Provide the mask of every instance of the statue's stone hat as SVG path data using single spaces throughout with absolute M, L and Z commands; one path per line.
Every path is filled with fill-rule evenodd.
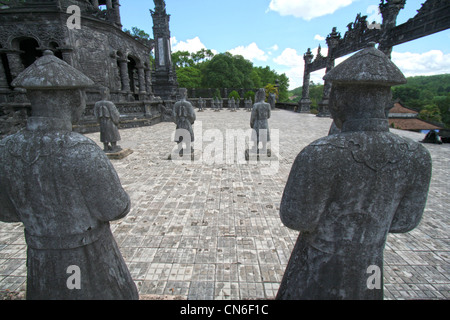
M 365 84 L 381 86 L 393 86 L 407 83 L 403 74 L 393 62 L 381 51 L 375 48 L 375 42 L 370 42 L 368 47 L 358 52 L 332 69 L 322 78 L 332 83 L 349 84 Z
M 12 83 L 12 86 L 22 88 L 29 90 L 46 90 L 65 89 L 86 88 L 94 85 L 94 82 L 82 73 L 62 60 L 54 56 L 53 52 L 49 50 L 46 50 L 41 58 L 38 59 L 31 65 L 18 75 Z

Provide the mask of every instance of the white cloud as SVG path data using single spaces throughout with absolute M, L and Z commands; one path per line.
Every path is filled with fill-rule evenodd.
M 403 73 L 406 77 L 424 75 L 430 75 L 450 73 L 450 54 L 445 54 L 440 50 L 432 50 L 424 53 L 416 53 L 406 52 L 402 53 L 396 52 L 392 52 L 392 60 Z M 288 71 L 282 71 L 290 79 L 290 90 L 302 86 L 303 82 L 304 64 L 303 55 L 298 53 L 295 49 L 287 48 L 277 57 L 273 59 L 275 63 L 283 67 L 288 67 Z M 310 74 L 310 80 L 316 83 L 323 84 L 323 77 L 325 74 L 325 69 L 321 69 Z M 335 64 L 336 66 L 354 54 L 352 54 L 336 59 Z M 328 53 L 327 47 L 321 49 L 321 53 L 325 58 Z M 318 47 L 311 50 L 316 58 Z
M 401 53 L 393 51 L 391 57 L 392 55 L 392 60 L 403 73 L 407 77 L 412 76 L 441 74 L 446 73 L 450 73 L 450 54 L 445 54 L 439 50 L 433 50 L 423 53 L 415 53 L 407 52 Z
M 174 37 L 171 38 L 172 52 L 183 51 L 187 51 L 191 53 L 194 53 L 202 49 L 206 49 L 206 47 L 201 41 L 198 36 L 192 39 L 189 39 L 185 41 L 179 41 Z
M 270 49 L 270 50 L 274 51 L 278 51 L 279 50 L 279 46 L 276 44 L 268 49 Z
M 304 64 L 303 56 L 300 54 L 298 54 L 296 50 L 291 48 L 286 48 L 279 56 L 273 59 L 274 62 L 279 65 L 284 67 L 288 67 L 288 71 L 283 71 L 280 73 L 285 73 L 289 80 L 289 89 L 291 90 L 301 86 L 303 82 Z
M 263 61 L 267 61 L 268 57 L 264 51 L 259 48 L 255 42 L 254 42 L 247 46 L 240 46 L 230 50 L 227 51 L 233 55 L 240 55 L 249 60 L 253 62 L 255 60 Z
M 293 67 L 291 68 L 302 66 L 304 65 L 303 57 L 300 53 L 299 55 L 296 50 L 291 48 L 286 48 L 281 54 L 281 55 L 276 58 L 273 59 L 275 63 L 276 63 L 283 66 Z
M 337 10 L 343 7 L 350 5 L 354 0 L 313 0 L 315 1 L 307 0 L 299 0 L 295 1 L 289 0 L 271 0 L 269 7 L 267 11 L 274 11 L 279 13 L 280 15 L 285 16 L 291 15 L 298 18 L 301 18 L 308 21 L 314 18 L 334 13 Z
M 287 48 L 277 57 L 272 60 L 279 65 L 284 67 L 288 67 L 288 71 L 283 71 L 280 73 L 285 73 L 288 78 L 289 78 L 290 90 L 294 89 L 303 85 L 304 67 L 304 63 L 303 54 L 299 54 L 296 50 L 291 48 Z M 325 74 L 325 69 L 321 69 L 310 74 L 310 80 L 317 84 L 323 84 L 323 78 Z M 352 54 L 336 59 L 335 65 L 337 65 L 352 55 Z M 325 57 L 328 55 L 328 48 L 321 48 L 321 55 Z M 315 58 L 317 55 L 318 47 L 311 50 Z
M 326 39 L 326 38 L 321 36 L 318 34 L 316 34 L 314 38 L 314 40 L 322 41 Z

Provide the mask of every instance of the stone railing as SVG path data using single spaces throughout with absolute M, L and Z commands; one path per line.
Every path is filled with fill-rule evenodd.
M 191 98 L 212 98 L 217 90 L 216 88 L 191 88 L 186 90 L 188 90 L 188 97 Z M 258 90 L 259 89 L 252 88 L 248 89 L 244 88 L 219 88 L 220 95 L 223 99 L 228 98 L 229 94 L 233 91 L 239 92 L 238 93 L 240 97 L 240 98 L 244 98 L 244 95 L 249 91 L 253 91 L 255 94 Z
M 123 129 L 137 127 L 150 126 L 160 122 L 168 121 L 172 121 L 172 111 L 173 101 L 167 101 L 156 100 L 152 101 L 115 102 L 121 116 L 119 127 Z M 22 102 L 20 103 L 4 103 L 0 104 L 0 139 L 8 135 L 15 133 L 26 126 L 27 119 L 31 116 L 31 106 L 29 102 Z M 81 133 L 90 133 L 99 131 L 99 126 L 93 112 L 95 103 L 87 103 L 86 109 L 78 124 L 73 126 L 74 131 Z

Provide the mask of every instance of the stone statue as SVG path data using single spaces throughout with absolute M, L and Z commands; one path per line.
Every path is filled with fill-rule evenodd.
M 121 140 L 120 134 L 118 128 L 119 123 L 120 119 L 120 114 L 118 110 L 113 102 L 109 101 L 109 88 L 102 88 L 101 91 L 102 96 L 102 100 L 95 103 L 94 110 L 94 114 L 96 118 L 100 125 L 100 141 L 103 143 L 105 152 L 117 152 L 123 149 L 117 145 L 117 142 Z
M 184 89 L 180 89 L 181 99 L 175 103 L 174 108 L 174 117 L 176 125 L 177 132 L 175 136 L 175 141 L 179 144 L 184 142 L 190 145 L 194 140 L 194 132 L 192 126 L 196 119 L 196 115 L 193 107 L 191 103 L 187 99 L 187 89 L 182 88 Z M 184 139 L 186 132 L 190 134 L 190 142 L 184 140 Z M 182 148 L 178 148 L 180 149 L 180 155 L 182 155 Z
M 245 108 L 247 111 L 251 111 L 252 107 L 252 100 L 253 99 L 249 98 L 245 100 Z
M 88 300 L 139 299 L 138 292 L 112 234 L 108 221 L 120 219 L 127 215 L 130 209 L 130 199 L 122 187 L 116 171 L 103 151 L 92 140 L 72 131 L 72 123 L 76 122 L 85 108 L 85 88 L 94 85 L 92 81 L 65 62 L 55 57 L 51 51 L 45 51 L 43 56 L 21 73 L 12 83 L 16 87 L 25 88 L 31 104 L 32 114 L 25 129 L 0 141 L 0 220 L 6 222 L 22 222 L 25 228 L 25 238 L 27 245 L 27 300 Z
M 203 112 L 204 106 L 204 101 L 202 97 L 200 97 L 198 101 L 198 110 L 199 112 Z
M 275 108 L 276 100 L 276 95 L 273 93 L 269 93 L 268 99 L 268 103 L 270 104 L 272 110 L 276 109 Z
M 217 96 L 216 98 L 216 105 L 219 110 L 222 110 L 223 106 L 223 100 L 218 98 Z
M 214 111 L 214 112 L 218 112 L 219 111 L 219 107 L 216 102 L 214 98 L 212 98 L 211 101 L 211 109 L 215 110 Z
M 234 97 L 232 97 L 229 101 L 229 105 L 230 111 L 235 112 L 236 112 L 236 101 Z
M 388 233 L 403 233 L 414 229 L 420 222 L 426 203 L 432 168 L 430 153 L 420 144 L 389 132 L 388 120 L 385 116 L 385 106 L 392 103 L 391 86 L 407 83 L 405 77 L 391 61 L 372 45 L 357 53 L 328 72 L 324 78 L 332 83 L 330 109 L 337 128 L 341 131 L 315 141 L 300 152 L 293 165 L 281 200 L 280 217 L 285 226 L 300 232 L 277 295 L 277 299 L 383 299 L 383 251 Z
M 252 135 L 252 140 L 256 143 L 256 147 L 259 153 L 259 142 L 263 142 L 263 149 L 265 150 L 267 147 L 267 143 L 270 142 L 270 136 L 268 120 L 271 115 L 271 109 L 270 104 L 265 102 L 265 89 L 261 87 L 256 94 L 255 99 L 256 103 L 254 105 L 252 110 L 250 122 L 250 127 L 255 131 Z M 262 138 L 261 134 L 265 134 L 267 136 L 265 138 L 261 139 Z

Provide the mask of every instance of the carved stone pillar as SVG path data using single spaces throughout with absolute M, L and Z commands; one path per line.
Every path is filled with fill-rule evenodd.
M 22 52 L 18 50 L 8 50 L 10 51 L 6 51 L 7 58 L 10 71 L 12 78 L 13 79 L 14 79 L 24 70 L 24 66 L 21 59 L 20 55 Z
M 392 0 L 390 1 L 380 3 L 379 8 L 383 18 L 382 25 L 382 34 L 380 39 L 379 50 L 386 54 L 387 58 L 391 58 L 392 47 L 389 43 L 389 37 L 393 28 L 396 26 L 396 20 L 399 13 L 402 8 L 403 10 L 406 0 Z
M 9 89 L 9 87 L 7 79 L 5 70 L 2 62 L 0 60 L 0 92 L 4 91 Z
M 120 68 L 120 73 L 122 85 L 122 91 L 126 92 L 130 92 L 131 90 L 130 86 L 130 82 L 128 68 L 128 60 L 126 59 L 120 59 L 118 60 Z
M 146 84 L 145 75 L 145 71 L 143 67 L 138 67 L 138 74 L 139 88 L 139 92 L 140 94 L 144 93 L 145 95 L 146 91 Z
M 120 11 L 120 5 L 119 0 L 114 0 L 113 4 L 115 19 L 115 23 L 119 26 L 121 27 L 122 26 L 121 22 Z
M 73 66 L 73 49 L 71 48 L 59 48 L 62 54 L 63 61 L 67 62 L 69 65 Z
M 301 113 L 308 113 L 310 112 L 311 102 L 309 95 L 310 77 L 310 72 L 308 69 L 308 67 L 311 62 L 313 58 L 313 56 L 310 50 L 310 48 L 308 48 L 308 49 L 304 56 L 305 63 L 304 72 L 303 84 L 302 91 L 302 98 L 299 104 L 298 108 L 298 112 Z
M 148 67 L 146 70 L 145 68 L 145 78 L 146 90 L 147 94 L 152 94 L 152 89 L 151 84 L 152 86 L 151 79 L 151 71 Z
M 333 69 L 335 65 L 334 53 L 334 49 L 337 45 L 340 38 L 340 34 L 336 31 L 336 27 L 333 27 L 332 31 L 326 40 L 328 47 L 328 52 L 326 66 L 326 73 Z M 319 109 L 318 107 L 319 112 L 317 116 L 320 117 L 330 117 L 331 115 L 329 109 L 329 98 L 331 90 L 332 85 L 330 81 L 325 80 L 324 85 L 323 96 L 322 100 L 319 104 Z

